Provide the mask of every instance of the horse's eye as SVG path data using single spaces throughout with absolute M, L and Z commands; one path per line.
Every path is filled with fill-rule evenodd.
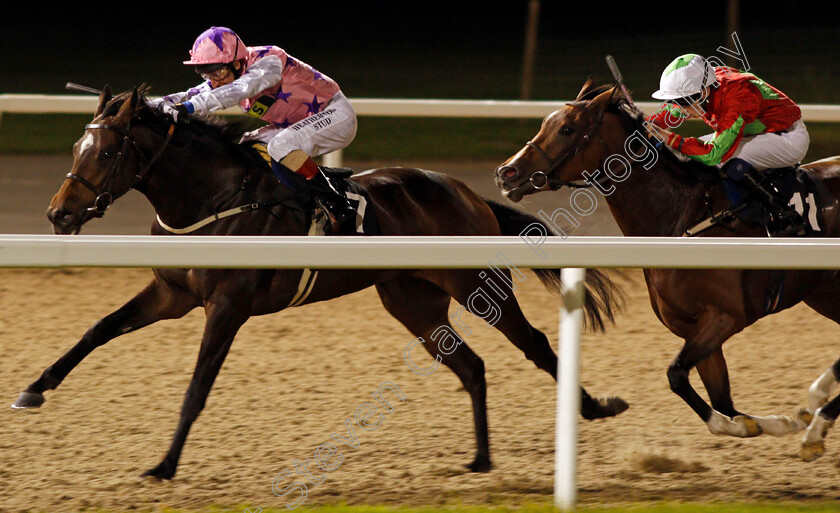
M 576 130 L 572 127 L 567 125 L 565 125 L 561 127 L 561 133 L 564 135 L 569 135 L 573 134 Z
M 112 158 L 113 157 L 113 153 L 109 151 L 102 151 L 99 156 L 100 160 L 107 160 Z

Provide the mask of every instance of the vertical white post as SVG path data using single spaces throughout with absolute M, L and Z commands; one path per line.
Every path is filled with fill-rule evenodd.
M 584 284 L 585 270 L 580 268 L 562 269 L 562 280 L 564 291 L 564 304 L 560 318 L 560 340 L 557 387 L 555 468 L 554 504 L 561 510 L 569 511 L 574 509 L 576 501 L 577 417 L 580 405 L 579 378 L 579 365 L 580 343 L 583 320 Z
M 336 150 L 336 151 L 323 155 L 322 159 L 324 167 L 330 167 L 335 168 L 342 167 L 342 150 Z

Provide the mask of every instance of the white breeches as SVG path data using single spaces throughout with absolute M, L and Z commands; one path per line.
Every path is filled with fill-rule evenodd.
M 766 133 L 743 137 L 731 158 L 740 158 L 752 165 L 757 170 L 762 170 L 792 166 L 802 161 L 807 153 L 810 141 L 809 135 L 804 122 L 800 119 L 794 123 L 789 131 L 776 133 Z M 715 134 L 711 134 L 700 138 L 704 140 L 710 140 Z
M 331 100 L 323 110 L 285 128 L 269 125 L 245 134 L 241 140 L 257 140 L 267 143 L 267 149 L 273 160 L 280 161 L 293 150 L 301 150 L 312 158 L 342 149 L 351 143 L 355 136 L 357 128 L 356 114 L 351 104 L 340 91 Z

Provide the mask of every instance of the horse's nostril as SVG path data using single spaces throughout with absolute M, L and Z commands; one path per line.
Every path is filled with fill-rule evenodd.
M 49 209 L 47 213 L 48 219 L 54 224 L 60 226 L 66 226 L 72 222 L 73 214 L 69 210 L 65 209 Z
M 503 166 L 498 169 L 497 173 L 500 179 L 504 181 L 509 181 L 517 178 L 518 174 L 517 169 L 511 166 Z

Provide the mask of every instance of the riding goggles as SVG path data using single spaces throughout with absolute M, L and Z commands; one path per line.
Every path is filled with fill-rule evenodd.
M 229 65 L 222 64 L 217 68 L 208 70 L 207 67 L 201 66 L 196 66 L 196 71 L 200 76 L 206 80 L 220 81 L 226 78 L 232 71 Z
M 687 96 L 680 98 L 673 99 L 672 102 L 682 107 L 686 107 L 690 106 L 702 98 L 702 92 L 696 94 Z
M 202 73 L 201 75 L 205 80 L 220 81 L 226 78 L 232 71 L 227 67 L 223 67 L 213 72 L 207 73 Z

